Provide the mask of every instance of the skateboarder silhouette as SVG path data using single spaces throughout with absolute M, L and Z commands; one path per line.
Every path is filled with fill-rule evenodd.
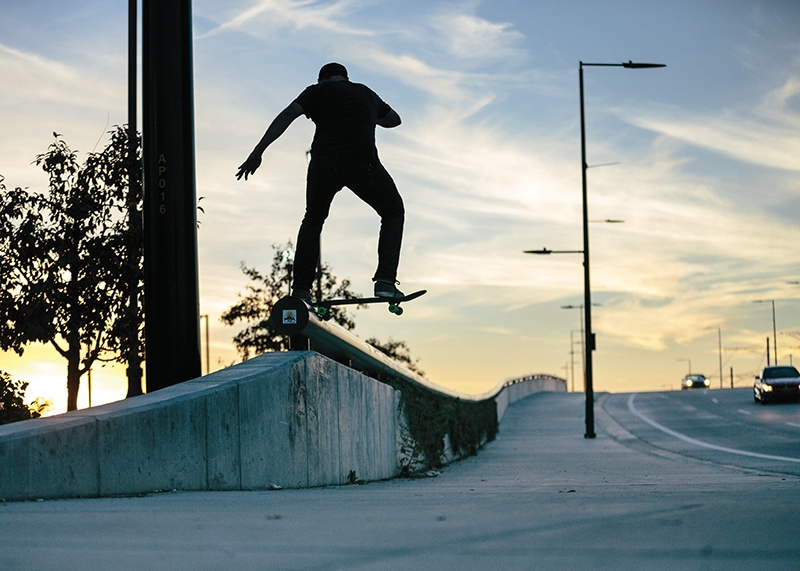
M 292 294 L 310 304 L 312 300 L 310 293 L 319 257 L 319 239 L 334 196 L 345 186 L 375 210 L 381 220 L 378 244 L 378 266 L 373 278 L 375 297 L 398 298 L 404 295 L 396 286 L 404 220 L 404 205 L 393 180 L 379 160 L 375 142 L 375 125 L 390 129 L 401 124 L 400 116 L 374 92 L 365 85 L 350 82 L 346 68 L 338 63 L 328 63 L 320 69 L 317 83 L 309 86 L 274 119 L 257 145 L 238 170 L 237 179 L 247 178 L 259 168 L 263 153 L 269 145 L 279 138 L 296 118 L 303 114 L 316 124 L 307 176 L 305 214 L 298 233 Z

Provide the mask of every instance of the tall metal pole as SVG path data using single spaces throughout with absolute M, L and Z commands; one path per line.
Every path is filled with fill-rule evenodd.
M 768 336 L 766 339 L 766 346 L 767 362 L 767 366 L 771 366 L 770 359 L 770 340 Z
M 570 331 L 570 367 L 571 387 L 570 392 L 575 392 L 574 381 L 574 357 L 575 353 L 574 348 L 574 331 Z
M 584 94 L 583 79 L 583 62 L 579 62 L 580 117 L 581 131 L 582 193 L 583 235 L 584 294 L 585 339 L 584 348 L 584 359 L 586 371 L 585 402 L 585 419 L 586 429 L 584 438 L 595 438 L 594 421 L 593 366 L 592 354 L 595 348 L 595 339 L 591 324 L 591 299 L 589 253 L 589 235 L 587 189 L 587 168 L 585 134 Z
M 201 365 L 197 255 L 192 56 L 191 0 L 143 0 L 143 46 L 145 206 L 144 213 L 146 342 L 147 360 L 147 387 L 148 392 L 201 376 Z
M 776 334 L 776 323 L 775 304 L 774 300 L 771 300 L 772 306 L 773 333 L 773 342 L 774 360 L 774 364 L 778 365 L 777 335 Z
M 773 334 L 773 344 L 774 364 L 777 365 L 778 361 L 777 343 L 776 324 L 775 302 L 773 298 L 773 300 L 765 300 L 754 300 L 753 303 L 763 303 L 770 302 L 772 305 L 772 312 Z M 769 346 L 767 350 L 767 354 L 768 366 L 770 357 Z
M 718 326 L 718 347 L 719 363 L 720 385 L 720 389 L 724 388 L 723 387 L 722 355 L 721 331 L 721 330 Z
M 580 316 L 581 340 L 582 362 L 582 369 L 584 385 L 584 392 L 586 387 L 586 370 L 585 349 L 586 345 L 585 326 L 585 322 L 583 310 L 583 305 L 580 305 L 579 308 Z
M 206 368 L 205 373 L 206 375 L 210 374 L 210 348 L 209 325 L 209 314 L 203 314 L 199 316 L 201 320 L 205 320 L 205 356 Z
M 142 213 L 138 210 L 141 197 L 142 165 L 138 157 L 137 130 L 137 12 L 138 4 L 137 0 L 129 0 L 128 93 L 128 194 L 127 200 L 129 236 L 127 247 L 127 258 L 130 274 L 127 313 L 129 328 L 126 343 L 127 362 L 128 366 L 126 371 L 128 383 L 126 398 L 142 395 L 142 376 L 141 357 L 139 351 L 139 310 L 140 294 L 139 290 L 140 270 L 139 263 L 142 245 Z
M 582 370 L 584 385 L 584 392 L 586 385 L 586 373 L 585 350 L 584 348 L 586 344 L 585 339 L 585 328 L 584 330 L 585 323 L 583 309 L 583 305 L 569 305 L 565 306 L 561 306 L 562 309 L 580 309 L 580 330 L 581 340 Z
M 589 249 L 587 183 L 587 172 L 588 166 L 586 156 L 584 106 L 583 66 L 621 67 L 631 69 L 639 69 L 665 67 L 665 64 L 641 63 L 630 62 L 617 64 L 597 63 L 586 63 L 579 61 L 579 70 L 581 133 L 582 187 L 583 211 L 583 218 L 584 292 L 586 343 L 584 348 L 586 363 L 586 429 L 585 438 L 592 438 L 596 436 L 594 429 L 593 382 L 593 366 L 592 353 L 596 348 L 596 338 L 591 326 L 591 293 L 590 286 Z
M 663 64 L 643 63 L 635 63 L 631 61 L 624 63 L 586 63 L 579 61 L 580 124 L 581 130 L 582 209 L 583 249 L 578 251 L 574 250 L 527 250 L 523 253 L 540 254 L 547 255 L 557 253 L 582 253 L 584 269 L 584 303 L 582 307 L 585 308 L 583 329 L 585 332 L 584 355 L 586 425 L 585 438 L 595 438 L 594 423 L 593 362 L 592 354 L 596 347 L 596 337 L 592 330 L 591 323 L 591 306 L 589 231 L 588 203 L 587 188 L 587 171 L 588 167 L 586 155 L 583 66 L 594 66 L 619 67 L 633 69 L 667 67 Z M 606 220 L 606 222 L 620 222 L 616 220 Z

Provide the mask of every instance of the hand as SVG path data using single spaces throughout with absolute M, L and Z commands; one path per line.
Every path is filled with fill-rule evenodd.
M 247 160 L 239 166 L 239 170 L 236 175 L 237 180 L 240 180 L 243 175 L 246 181 L 249 175 L 252 175 L 259 167 L 261 165 L 262 159 L 260 154 L 252 153 L 247 159 Z

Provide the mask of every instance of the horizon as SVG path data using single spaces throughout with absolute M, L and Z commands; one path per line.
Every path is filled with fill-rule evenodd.
M 584 303 L 581 256 L 529 256 L 521 252 L 532 249 L 570 250 L 582 245 L 578 62 L 654 62 L 668 65 L 660 69 L 588 68 L 584 70 L 587 158 L 588 170 L 589 219 L 624 220 L 624 224 L 590 224 L 593 313 L 595 392 L 676 390 L 689 368 L 728 388 L 731 368 L 738 387 L 748 386 L 766 360 L 766 338 L 772 343 L 772 308 L 755 300 L 775 300 L 779 363 L 791 364 L 800 334 L 800 270 L 793 247 L 800 239 L 800 130 L 800 5 L 782 1 L 637 2 L 618 0 L 597 5 L 586 0 L 531 5 L 510 1 L 419 2 L 395 3 L 370 0 L 234 0 L 224 3 L 193 1 L 197 196 L 204 196 L 199 230 L 200 314 L 209 314 L 212 371 L 238 360 L 231 340 L 238 330 L 218 321 L 247 283 L 239 264 L 268 269 L 274 244 L 294 243 L 302 215 L 306 159 L 314 125 L 301 116 L 265 154 L 262 168 L 246 182 L 233 176 L 275 115 L 315 79 L 320 65 L 337 60 L 347 67 L 351 81 L 367 84 L 402 116 L 402 126 L 377 132 L 378 151 L 406 203 L 406 227 L 399 275 L 403 291 L 429 290 L 398 318 L 379 307 L 355 311 L 358 337 L 404 340 L 431 381 L 464 392 L 479 394 L 506 378 L 536 372 L 569 378 L 570 336 L 580 338 L 579 312 L 561 308 Z M 88 0 L 71 4 L 11 0 L 0 7 L 0 94 L 0 172 L 7 186 L 45 190 L 46 177 L 31 163 L 58 131 L 81 158 L 105 145 L 107 130 L 127 122 L 127 4 Z M 323 232 L 322 256 L 337 277 L 351 279 L 355 293 L 370 291 L 379 218 L 347 190 L 338 194 Z M 66 403 L 66 361 L 46 346 L 29 346 L 23 357 L 0 353 L 0 369 L 30 384 L 27 395 Z M 93 369 L 93 404 L 125 397 L 124 369 Z M 580 354 L 575 356 L 575 389 L 582 390 Z M 86 376 L 82 378 L 79 406 L 86 405 Z M 722 380 L 719 373 L 719 331 L 722 343 Z

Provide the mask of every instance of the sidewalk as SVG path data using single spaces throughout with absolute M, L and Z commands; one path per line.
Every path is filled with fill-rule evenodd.
M 623 443 L 627 435 L 597 407 L 598 438 L 583 439 L 583 395 L 545 393 L 517 402 L 507 409 L 498 438 L 477 455 L 446 468 L 435 478 L 393 480 L 358 486 L 255 492 L 166 493 L 143 497 L 0 504 L 0 570 L 89 570 L 299 570 L 463 570 L 472 569 L 579 570 L 798 569 L 800 542 L 798 507 L 800 480 L 731 469 L 669 455 L 648 453 L 642 446 L 628 447 L 608 435 L 608 429 Z

